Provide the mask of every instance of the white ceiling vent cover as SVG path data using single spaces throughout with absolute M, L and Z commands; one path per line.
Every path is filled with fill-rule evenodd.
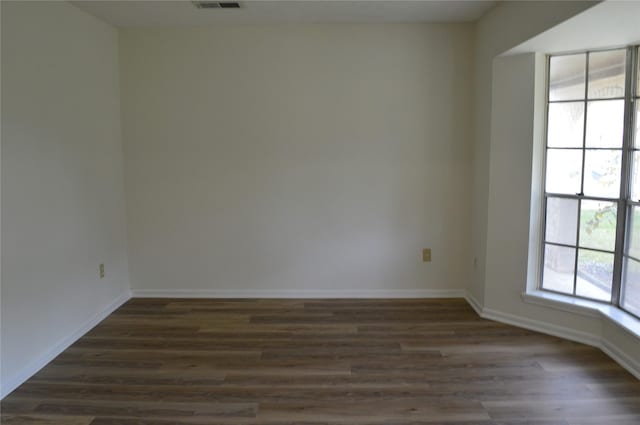
M 240 8 L 240 4 L 237 2 L 229 2 L 207 1 L 195 1 L 191 2 L 199 9 L 236 9 Z

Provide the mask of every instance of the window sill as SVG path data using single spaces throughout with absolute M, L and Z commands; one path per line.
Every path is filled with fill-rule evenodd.
M 596 302 L 538 290 L 523 293 L 523 300 L 527 303 L 534 304 L 591 317 L 604 318 L 617 325 L 636 338 L 640 338 L 640 319 L 633 316 L 616 307 Z

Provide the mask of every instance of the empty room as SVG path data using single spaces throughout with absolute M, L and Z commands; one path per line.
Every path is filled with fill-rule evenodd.
M 427 425 L 640 425 L 640 1 L 89 1 L 1 1 L 1 168 L 0 423 L 8 425 Z

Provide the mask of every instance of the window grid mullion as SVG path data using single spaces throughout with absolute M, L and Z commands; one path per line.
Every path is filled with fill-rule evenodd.
M 584 195 L 574 194 L 576 195 L 570 194 L 548 192 L 543 196 L 548 197 L 560 198 L 573 199 L 580 199 L 597 201 L 608 202 L 617 202 L 619 198 L 609 198 L 596 196 Z
M 537 289 L 544 290 L 543 284 L 544 280 L 544 267 L 546 260 L 546 251 L 545 246 L 546 238 L 548 199 L 546 195 L 546 184 L 548 140 L 549 103 L 550 67 L 550 56 L 545 57 L 545 95 L 544 136 L 544 147 L 542 150 L 542 174 L 541 172 L 542 182 L 541 191 L 543 195 L 541 216 L 542 218 L 540 243 L 538 245 L 538 252 L 540 261 L 538 265 L 538 280 L 536 284 Z
M 623 145 L 621 187 L 621 191 L 619 204 L 616 238 L 616 253 L 614 257 L 614 270 L 611 299 L 611 303 L 617 306 L 621 306 L 621 301 L 624 260 L 624 255 L 626 248 L 627 233 L 626 225 L 629 213 L 626 206 L 626 200 L 631 199 L 631 183 L 633 140 L 633 129 L 632 125 L 633 117 L 633 106 L 632 99 L 635 93 L 634 80 L 635 56 L 633 47 L 628 47 L 626 52 L 625 75 L 625 94 L 624 113 L 623 136 Z
M 638 67 L 640 47 L 635 46 L 629 48 L 627 73 L 629 78 L 626 85 L 628 91 L 625 105 L 628 109 L 625 119 L 625 129 L 629 151 L 628 155 L 629 161 L 629 169 L 627 182 L 629 186 L 626 201 L 626 219 L 628 224 L 631 219 L 631 214 L 633 214 L 633 206 L 640 206 L 640 200 L 631 200 L 631 187 L 633 175 L 633 154 L 639 150 L 635 146 L 637 141 L 635 138 L 636 103 L 640 97 L 640 89 L 638 86 Z M 623 304 L 625 288 L 623 282 L 624 274 L 621 277 L 616 296 L 616 305 L 621 309 L 625 311 Z M 635 257 L 628 255 L 629 247 L 630 233 L 633 229 L 627 228 L 624 233 L 623 251 L 622 256 L 638 261 Z M 626 267 L 627 261 L 623 261 L 623 267 Z M 628 311 L 630 314 L 637 315 Z
M 577 290 L 578 262 L 580 242 L 580 218 L 582 206 L 582 199 L 578 199 L 577 218 L 576 217 L 577 222 L 576 229 L 576 246 L 574 260 L 574 275 L 572 293 L 575 297 Z
M 620 151 L 624 150 L 622 148 L 612 147 L 589 147 L 585 148 L 581 147 L 567 147 L 557 146 L 553 146 L 551 147 L 547 147 L 548 150 L 582 150 L 599 151 L 597 150 L 604 151 Z M 618 198 L 614 198 L 612 199 L 616 199 Z
M 576 235 L 576 246 L 574 264 L 574 278 L 572 295 L 576 297 L 577 291 L 578 267 L 580 244 L 580 235 L 582 203 L 582 198 L 584 195 L 585 168 L 586 152 L 587 122 L 588 116 L 588 99 L 589 77 L 589 51 L 585 55 L 585 82 L 583 102 L 584 112 L 583 122 L 582 159 L 581 181 L 580 192 L 579 194 L 580 198 L 578 201 Z
M 588 112 L 588 98 L 589 76 L 589 51 L 585 55 L 585 77 L 584 100 L 583 98 L 584 106 L 583 128 L 582 153 L 582 160 L 581 183 L 580 191 L 579 195 L 583 197 L 584 193 L 585 167 L 587 127 Z M 577 250 L 576 252 L 576 277 L 577 275 Z M 580 212 L 581 202 L 578 209 Z M 574 283 L 574 293 L 575 291 L 575 281 Z
M 549 104 L 570 103 L 576 103 L 584 101 L 581 97 L 576 99 L 556 100 L 552 100 L 548 101 Z M 603 97 L 605 98 L 601 98 L 589 99 L 589 102 L 600 102 L 618 100 L 625 100 L 625 97 Z
M 635 256 L 625 254 L 624 257 L 628 259 L 630 259 L 636 262 L 640 263 L 640 258 L 634 257 Z
M 610 250 L 595 248 L 587 247 L 584 246 L 579 248 L 588 251 L 603 253 L 608 254 L 615 254 L 615 252 Z M 550 245 L 561 247 L 572 248 L 577 248 L 577 246 L 572 244 L 568 244 L 562 243 L 557 242 L 545 241 L 545 244 Z

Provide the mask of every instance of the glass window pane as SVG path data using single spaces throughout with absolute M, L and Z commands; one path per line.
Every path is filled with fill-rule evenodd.
M 637 62 L 637 72 L 636 95 L 639 96 L 640 96 L 640 48 L 639 46 L 636 53 L 637 53 L 636 57 L 639 58 Z
M 636 147 L 640 147 L 640 101 L 636 101 L 635 122 L 635 133 L 634 144 Z
M 640 259 L 640 208 L 633 206 L 630 209 L 627 228 L 627 249 L 626 254 L 634 257 Z
M 588 98 L 591 99 L 603 98 L 624 97 L 625 89 L 625 74 L 626 50 L 618 50 L 590 53 L 589 56 L 589 76 Z
M 614 255 L 609 253 L 579 249 L 578 256 L 578 268 L 576 284 L 576 295 L 589 298 L 605 301 L 611 301 L 611 291 L 613 276 L 613 269 Z
M 631 173 L 631 199 L 635 201 L 640 201 L 640 152 L 634 151 L 632 156 Z
M 622 292 L 621 304 L 624 309 L 640 317 L 640 263 L 637 262 L 631 259 L 626 258 L 625 261 Z
M 617 205 L 613 202 L 607 202 L 588 200 L 582 200 L 581 204 L 580 219 L 580 231 L 579 246 L 582 247 L 614 251 L 615 249 L 617 214 Z
M 587 116 L 586 137 L 585 143 L 586 147 L 598 147 L 621 148 L 623 143 L 624 109 L 624 100 L 612 100 L 608 101 L 600 101 L 588 102 Z
M 585 163 L 584 194 L 587 196 L 594 196 L 612 198 L 619 198 L 620 188 L 621 160 L 621 150 L 586 150 L 585 155 Z
M 548 127 L 548 135 L 547 144 L 551 147 L 583 147 L 584 117 L 584 102 L 564 102 L 562 103 L 555 103 L 549 104 Z
M 585 89 L 586 54 L 578 54 L 576 55 L 555 56 L 550 58 L 549 83 L 549 101 L 565 100 L 584 99 Z
M 544 265 L 542 288 L 569 294 L 573 293 L 576 249 L 551 245 L 546 244 L 545 248 Z
M 546 230 L 545 241 L 550 242 L 559 243 L 569 245 L 576 245 L 577 241 L 577 228 L 578 200 L 574 199 L 555 198 L 551 197 L 547 199 L 546 220 Z
M 547 152 L 546 177 L 546 191 L 552 193 L 575 194 L 580 192 L 582 167 L 582 150 L 549 149 Z

